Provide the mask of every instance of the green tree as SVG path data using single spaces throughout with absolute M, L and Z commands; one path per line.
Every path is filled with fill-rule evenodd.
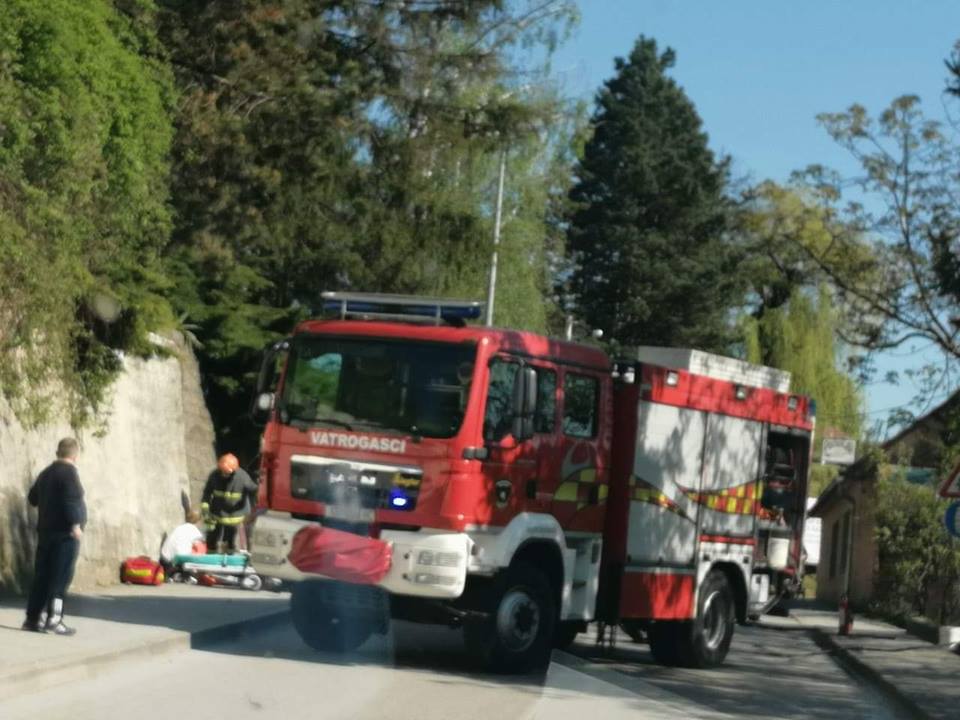
M 855 379 L 848 371 L 858 363 L 847 347 L 838 345 L 838 339 L 845 335 L 835 306 L 835 291 L 809 254 L 822 251 L 840 231 L 836 228 L 837 220 L 808 193 L 799 188 L 784 188 L 768 181 L 748 191 L 736 220 L 737 231 L 748 255 L 744 265 L 748 279 L 747 314 L 743 319 L 745 356 L 750 361 L 790 371 L 793 377 L 792 390 L 812 396 L 817 400 L 818 427 L 838 429 L 857 439 L 861 436 L 863 415 L 862 400 Z M 868 249 L 862 246 L 852 246 L 859 250 L 857 257 L 868 257 Z
M 628 59 L 616 59 L 616 74 L 599 92 L 589 140 L 576 172 L 577 181 L 570 195 L 577 207 L 571 218 L 568 241 L 576 266 L 570 283 L 578 311 L 591 326 L 602 328 L 616 343 L 693 346 L 708 350 L 725 350 L 733 336 L 732 310 L 741 303 L 741 278 L 736 270 L 742 254 L 727 235 L 730 204 L 725 195 L 727 166 L 710 152 L 696 109 L 676 82 L 667 74 L 676 57 L 671 49 L 660 53 L 654 40 L 640 37 Z
M 932 486 L 910 484 L 897 470 L 883 470 L 877 489 L 876 521 L 879 563 L 878 582 L 874 602 L 885 612 L 902 617 L 918 614 L 929 614 L 928 601 L 932 591 L 940 591 L 939 614 L 932 619 L 938 622 L 954 622 L 960 612 L 960 600 L 955 592 L 960 576 L 960 551 L 942 526 L 946 502 L 937 497 Z
M 809 167 L 804 177 L 842 222 L 834 225 L 829 244 L 804 250 L 834 285 L 847 315 L 845 325 L 853 342 L 871 350 L 884 350 L 917 341 L 927 341 L 939 347 L 948 357 L 960 358 L 960 336 L 952 323 L 958 298 L 955 293 L 957 246 L 960 217 L 955 201 L 960 175 L 960 153 L 937 123 L 924 117 L 917 96 L 898 97 L 874 120 L 861 105 L 852 105 L 846 112 L 821 114 L 818 119 L 834 140 L 847 150 L 860 165 L 863 174 L 849 179 L 820 166 Z M 860 254 L 864 243 L 869 244 L 870 254 Z M 850 263 L 853 255 L 860 255 L 861 262 Z
M 816 293 L 795 289 L 788 301 L 778 308 L 770 310 L 760 317 L 749 317 L 744 321 L 746 360 L 789 371 L 792 377 L 791 391 L 814 397 L 817 403 L 817 422 L 819 427 L 839 430 L 854 438 L 861 437 L 863 416 L 861 395 L 853 378 L 837 367 L 843 363 L 836 344 L 836 318 L 831 293 L 822 284 Z
M 845 333 L 835 304 L 835 292 L 808 252 L 819 252 L 832 241 L 837 221 L 809 190 L 765 182 L 748 190 L 736 215 L 736 229 L 747 255 L 743 272 L 748 279 L 747 312 L 742 319 L 744 355 L 747 360 L 789 371 L 792 377 L 791 391 L 811 396 L 817 403 L 817 425 L 814 454 L 819 455 L 823 437 L 829 432 L 838 431 L 862 441 L 864 411 L 862 394 L 855 379 L 860 357 L 851 353 L 849 346 L 838 344 Z M 812 468 L 810 494 L 817 495 L 837 474 L 836 466 L 816 465 Z M 867 248 L 857 247 L 864 255 Z
M 84 423 L 95 409 L 119 364 L 114 349 L 150 353 L 147 332 L 174 323 L 163 294 L 169 286 L 158 260 L 169 238 L 168 160 L 171 138 L 172 77 L 164 63 L 147 58 L 156 41 L 152 30 L 153 4 L 148 0 L 128 1 L 122 14 L 107 0 L 84 2 L 11 0 L 0 5 L 0 310 L 3 321 L 0 368 L 2 391 L 29 420 L 42 420 L 53 410 L 69 409 L 76 424 Z M 98 298 L 120 303 L 120 317 L 109 326 L 97 317 Z M 64 382 L 67 394 L 46 394 Z
M 173 295 L 178 308 L 197 324 L 209 401 L 223 444 L 249 445 L 256 432 L 242 421 L 260 349 L 314 308 L 323 289 L 440 293 L 478 298 L 483 291 L 489 254 L 497 150 L 510 138 L 510 214 L 504 227 L 505 281 L 499 319 L 541 329 L 546 284 L 544 186 L 558 183 L 555 167 L 545 161 L 532 133 L 544 126 L 536 93 L 519 92 L 511 53 L 525 42 L 549 48 L 553 31 L 562 29 L 573 15 L 567 0 L 501 2 L 453 0 L 376 3 L 249 0 L 239 3 L 162 0 L 162 35 L 181 89 L 174 158 L 174 203 L 177 221 L 169 267 L 178 284 Z

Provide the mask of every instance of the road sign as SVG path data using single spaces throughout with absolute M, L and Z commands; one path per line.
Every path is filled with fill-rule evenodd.
M 940 496 L 946 498 L 960 498 L 960 462 L 953 470 L 949 475 L 941 484 L 939 490 Z
M 827 464 L 850 465 L 855 461 L 856 451 L 856 441 L 848 438 L 825 438 L 822 443 L 821 458 L 821 464 Z
M 944 523 L 948 532 L 954 537 L 960 537 L 960 501 L 955 501 L 949 505 L 946 511 L 944 519 Z

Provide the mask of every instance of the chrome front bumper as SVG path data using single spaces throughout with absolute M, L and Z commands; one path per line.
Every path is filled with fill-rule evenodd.
M 460 596 L 464 590 L 473 542 L 467 534 L 445 532 L 384 530 L 379 538 L 390 544 L 392 549 L 391 567 L 378 585 L 388 592 L 399 595 L 452 599 Z M 270 511 L 257 518 L 250 539 L 251 560 L 260 575 L 291 581 L 296 581 L 324 576 L 300 572 L 287 558 L 296 532 L 313 523 L 294 519 L 287 514 Z

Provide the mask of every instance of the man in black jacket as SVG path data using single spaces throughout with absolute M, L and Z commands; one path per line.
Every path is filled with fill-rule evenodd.
M 74 438 L 64 438 L 58 443 L 57 460 L 40 473 L 29 492 L 28 500 L 31 505 L 38 508 L 38 542 L 36 554 L 34 579 L 28 601 L 24 631 L 47 632 L 59 635 L 73 635 L 76 631 L 63 623 L 63 601 L 72 578 L 86 519 L 86 509 L 83 490 L 75 464 L 79 451 L 79 444 Z M 46 611 L 46 622 L 41 624 L 40 617 Z

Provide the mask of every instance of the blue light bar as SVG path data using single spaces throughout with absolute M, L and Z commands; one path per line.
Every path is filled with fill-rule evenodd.
M 366 293 L 323 292 L 322 296 L 322 309 L 324 313 L 339 315 L 343 320 L 348 317 L 401 318 L 441 321 L 453 320 L 457 321 L 478 320 L 483 316 L 483 306 L 481 302 L 401 295 Z

